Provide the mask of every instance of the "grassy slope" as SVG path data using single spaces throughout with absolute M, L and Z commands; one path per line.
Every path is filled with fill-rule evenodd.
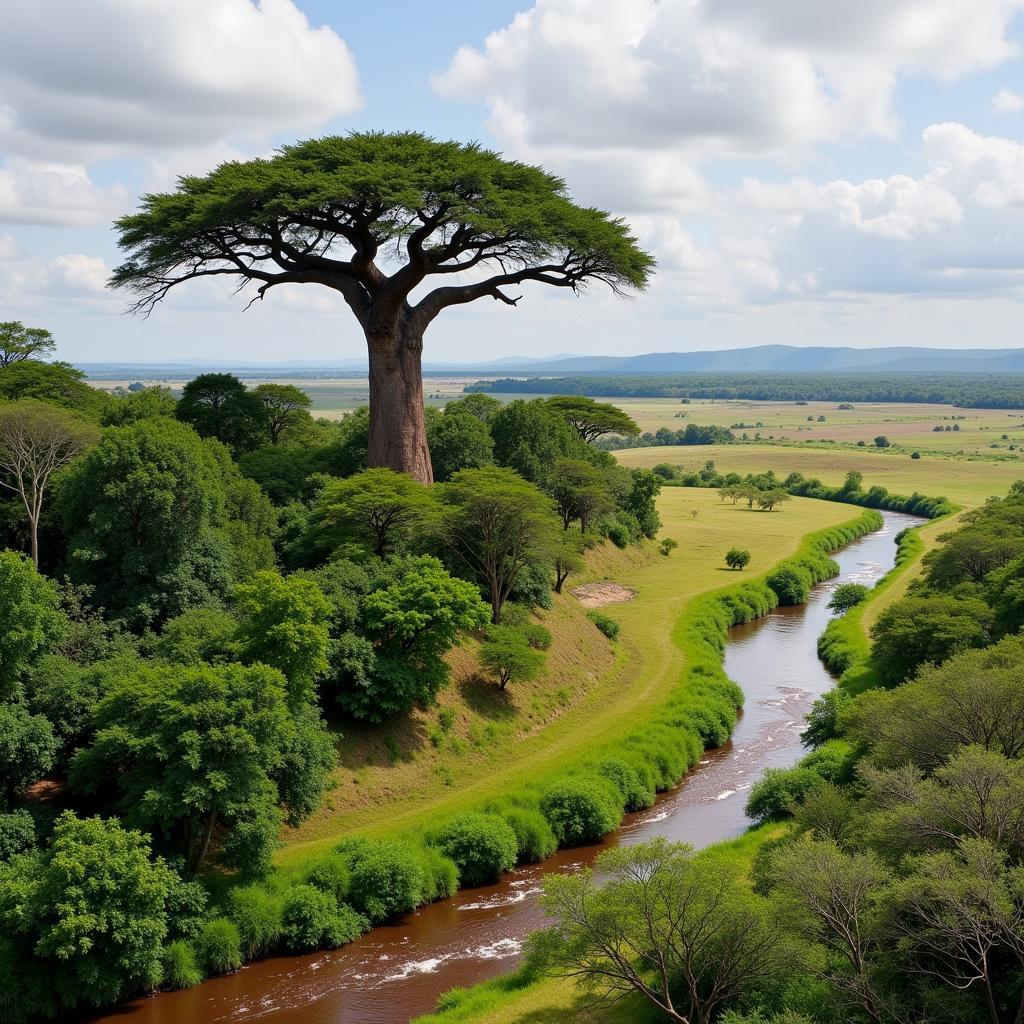
M 278 857 L 281 864 L 294 864 L 312 853 L 321 852 L 351 830 L 371 834 L 412 828 L 504 791 L 510 780 L 553 771 L 601 742 L 631 730 L 661 704 L 678 679 L 684 654 L 668 640 L 684 606 L 694 596 L 742 578 L 724 567 L 722 555 L 739 542 L 754 555 L 747 574 L 758 574 L 795 551 L 804 535 L 851 519 L 849 506 L 799 498 L 768 514 L 722 503 L 713 491 L 673 488 L 664 491 L 658 502 L 664 525 L 662 535 L 678 539 L 681 547 L 668 558 L 652 553 L 650 547 L 620 552 L 608 546 L 590 554 L 588 571 L 569 584 L 609 577 L 638 591 L 634 601 L 604 608 L 623 628 L 613 654 L 567 593 L 546 619 L 558 638 L 546 674 L 534 691 L 510 694 L 513 710 L 477 745 L 462 739 L 474 728 L 485 728 L 495 720 L 480 696 L 489 694 L 487 687 L 465 682 L 472 674 L 471 660 L 462 667 L 463 685 L 450 688 L 445 698 L 460 719 L 453 732 L 460 742 L 453 745 L 446 737 L 438 748 L 427 742 L 401 747 L 403 737 L 392 737 L 391 748 L 401 753 L 394 763 L 379 755 L 385 741 L 366 732 L 355 741 L 371 754 L 369 764 L 354 768 L 351 761 L 340 771 L 329 807 L 294 834 Z M 581 663 L 593 674 L 582 694 L 573 689 Z M 423 733 L 439 724 L 440 709 L 433 709 L 419 721 Z M 531 707 L 544 719 L 526 717 Z M 412 755 L 412 761 L 402 761 L 401 749 Z
M 649 467 L 661 463 L 680 464 L 690 470 L 700 469 L 706 460 L 713 460 L 719 472 L 758 473 L 771 469 L 783 477 L 796 470 L 806 477 L 817 477 L 830 486 L 840 484 L 848 470 L 860 470 L 864 475 L 864 487 L 880 484 L 895 493 L 908 494 L 914 491 L 929 495 L 943 495 L 958 504 L 968 507 L 979 505 L 993 494 L 1005 494 L 1012 482 L 1024 476 L 1024 466 L 1019 462 L 980 460 L 972 461 L 935 456 L 912 461 L 907 454 L 880 450 L 800 448 L 762 444 L 722 445 L 630 449 L 614 453 L 618 461 L 627 466 Z

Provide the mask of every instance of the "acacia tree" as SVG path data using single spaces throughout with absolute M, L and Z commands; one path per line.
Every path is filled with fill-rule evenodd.
M 621 220 L 571 201 L 563 180 L 537 167 L 506 160 L 476 144 L 437 141 L 419 133 L 369 132 L 311 140 L 282 148 L 272 159 L 224 163 L 204 177 L 182 177 L 175 192 L 144 196 L 140 212 L 119 219 L 120 244 L 127 257 L 110 282 L 135 292 L 134 310 L 148 313 L 174 287 L 187 281 L 222 275 L 256 285 L 255 301 L 279 284 L 319 284 L 339 292 L 361 326 L 368 346 L 370 423 L 368 464 L 409 473 L 422 483 L 433 480 L 424 421 L 421 364 L 424 331 L 445 308 L 488 297 L 514 307 L 520 298 L 508 290 L 529 281 L 578 290 L 596 280 L 618 292 L 645 287 L 654 263 Z
M 635 436 L 640 434 L 639 426 L 625 411 L 609 403 L 600 403 L 589 397 L 570 395 L 558 395 L 548 399 L 548 404 L 560 414 L 579 434 L 584 441 L 591 443 L 606 434 L 612 433 L 623 436 Z
M 54 474 L 74 459 L 96 438 L 98 430 L 67 411 L 43 402 L 24 400 L 0 409 L 0 470 L 7 476 L 0 476 L 0 485 L 19 494 L 29 520 L 31 557 L 35 566 L 39 565 L 38 530 L 46 490 Z
M 31 328 L 18 321 L 0 322 L 0 368 L 5 368 L 13 363 L 32 358 L 37 359 L 52 353 L 55 348 L 55 342 L 50 331 L 42 328 Z

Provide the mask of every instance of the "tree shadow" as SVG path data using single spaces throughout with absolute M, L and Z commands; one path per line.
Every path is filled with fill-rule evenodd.
M 506 690 L 500 690 L 494 682 L 479 675 L 473 675 L 466 678 L 460 679 L 457 685 L 460 693 L 468 708 L 481 716 L 490 720 L 507 720 L 514 717 L 516 713 L 511 694 Z
M 365 766 L 384 766 L 412 760 L 428 741 L 426 726 L 422 720 L 411 715 L 403 715 L 379 724 L 360 722 L 341 716 L 332 720 L 331 725 L 336 737 L 340 734 L 343 739 L 337 744 L 339 765 L 352 771 Z

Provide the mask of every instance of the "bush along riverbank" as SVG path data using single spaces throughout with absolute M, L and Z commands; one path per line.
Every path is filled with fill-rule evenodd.
M 882 526 L 881 515 L 870 510 L 845 524 L 805 536 L 797 552 L 765 575 L 700 596 L 689 604 L 674 628 L 671 640 L 686 653 L 686 664 L 672 695 L 653 720 L 628 725 L 620 739 L 597 750 L 580 763 L 523 780 L 505 796 L 422 829 L 391 838 L 348 837 L 329 852 L 276 869 L 269 877 L 247 883 L 225 880 L 216 897 L 216 916 L 204 924 L 202 934 L 174 943 L 175 964 L 165 974 L 177 988 L 197 983 L 202 977 L 234 970 L 244 961 L 277 953 L 296 953 L 342 946 L 375 925 L 455 892 L 460 885 L 487 884 L 517 864 L 540 862 L 560 848 L 593 842 L 618 828 L 624 814 L 652 805 L 657 793 L 675 786 L 708 748 L 720 746 L 729 738 L 744 695 L 724 673 L 722 663 L 728 627 L 763 616 L 780 604 L 802 603 L 813 586 L 839 571 L 829 553 Z

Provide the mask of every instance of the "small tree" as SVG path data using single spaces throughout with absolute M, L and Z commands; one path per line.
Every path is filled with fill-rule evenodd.
M 555 546 L 553 560 L 553 565 L 555 576 L 553 588 L 554 592 L 560 594 L 565 582 L 569 575 L 579 570 L 583 566 L 582 549 L 582 537 L 573 533 L 564 533 L 560 543 Z
M 443 415 L 432 417 L 428 422 L 427 429 L 434 480 L 445 483 L 461 469 L 486 467 L 493 464 L 494 441 L 484 420 L 470 411 L 460 411 L 460 405 L 448 407 Z
M 751 559 L 751 553 L 747 550 L 734 547 L 728 550 L 725 556 L 725 561 L 728 567 L 735 570 L 742 570 L 748 565 Z
M 199 375 L 185 385 L 175 411 L 178 419 L 191 425 L 203 437 L 213 437 L 235 450 L 242 451 L 259 447 L 268 435 L 268 415 L 261 400 L 231 373 L 209 373 Z
M 586 533 L 595 519 L 614 507 L 608 482 L 600 470 L 588 462 L 571 459 L 560 459 L 554 463 L 549 490 L 554 499 L 557 510 L 562 519 L 563 527 L 566 531 L 574 520 L 579 520 L 581 532 Z
M 873 440 L 874 445 L 879 448 L 886 448 L 891 446 L 890 440 L 884 435 L 878 435 Z
M 857 492 L 861 490 L 863 482 L 863 474 L 856 470 L 852 470 L 847 473 L 841 489 L 843 494 L 847 494 Z
M 499 689 L 504 691 L 509 682 L 521 682 L 534 680 L 544 666 L 545 658 L 544 652 L 531 648 L 522 630 L 505 626 L 492 626 L 488 632 L 486 641 L 480 647 L 480 661 L 497 678 Z
M 50 331 L 40 328 L 25 327 L 20 321 L 0 322 L 0 370 L 14 363 L 30 359 L 41 359 L 53 352 L 55 348 L 55 341 Z
M 234 591 L 239 623 L 236 638 L 242 660 L 248 663 L 260 663 L 279 669 L 289 682 L 292 701 L 312 697 L 315 681 L 329 669 L 327 656 L 330 645 L 329 624 L 330 605 L 323 593 L 313 580 L 292 576 L 285 577 L 273 571 L 260 571 Z
M 67 635 L 68 620 L 61 610 L 58 589 L 52 581 L 38 572 L 27 557 L 14 551 L 0 551 L 0 700 L 9 701 L 17 695 L 20 677 L 39 657 L 55 647 Z
M 789 493 L 779 488 L 774 488 L 767 491 L 761 492 L 758 498 L 758 504 L 761 509 L 771 512 L 778 505 L 790 499 Z
M 296 756 L 297 724 L 287 704 L 285 680 L 280 672 L 265 665 L 235 666 L 160 666 L 134 670 L 118 680 L 93 711 L 95 738 L 91 745 L 78 751 L 71 764 L 70 783 L 75 790 L 89 794 L 113 784 L 119 795 L 118 807 L 126 822 L 163 838 L 167 847 L 183 854 L 190 871 L 199 870 L 219 829 L 222 836 L 222 857 L 234 866 L 265 867 L 283 821 L 278 805 L 285 804 L 289 793 L 300 792 L 303 811 L 310 812 L 309 779 Z M 302 773 L 298 788 L 290 776 L 296 769 Z M 318 779 L 321 792 L 326 772 Z
M 424 532 L 431 525 L 435 508 L 433 492 L 407 475 L 385 468 L 364 470 L 349 478 L 331 483 L 325 488 L 318 504 L 316 516 L 327 528 L 330 535 L 340 542 L 349 541 L 367 545 L 380 558 L 404 548 L 415 526 Z
M 715 1020 L 719 1011 L 740 996 L 771 980 L 791 955 L 763 902 L 736 882 L 718 862 L 694 859 L 692 848 L 660 838 L 632 846 L 609 850 L 598 857 L 595 872 L 588 869 L 569 875 L 546 876 L 541 906 L 555 921 L 554 927 L 531 938 L 533 956 L 553 974 L 575 978 L 609 1002 L 634 992 L 678 1024 Z
M 869 592 L 869 588 L 861 584 L 853 583 L 845 583 L 837 586 L 834 590 L 828 605 L 830 609 L 841 615 L 865 600 Z
M 22 705 L 13 703 L 0 703 L 0 810 L 3 810 L 15 800 L 24 796 L 26 789 L 45 775 L 54 765 L 58 743 L 48 720 L 41 715 L 30 714 Z
M 529 563 L 550 555 L 561 527 L 548 497 L 512 470 L 501 468 L 488 468 L 477 470 L 463 470 L 456 474 L 441 494 L 445 513 L 442 519 L 447 543 L 452 550 L 482 582 L 490 599 L 493 623 L 499 623 L 502 609 L 520 573 Z
M 666 557 L 670 555 L 672 551 L 678 548 L 678 542 L 671 538 L 663 538 L 659 546 L 660 553 Z
M 391 562 L 382 577 L 380 588 L 363 597 L 361 612 L 362 629 L 375 646 L 375 664 L 371 678 L 363 686 L 353 686 L 339 693 L 339 700 L 354 716 L 377 721 L 408 710 L 417 703 L 430 705 L 451 673 L 443 657 L 459 640 L 462 633 L 483 627 L 489 617 L 476 585 L 450 575 L 437 558 L 422 556 Z
M 37 568 L 39 563 L 38 529 L 46 491 L 54 474 L 76 458 L 98 435 L 96 428 L 73 413 L 43 402 L 23 400 L 0 409 L 0 472 L 0 485 L 19 494 L 29 520 L 31 557 Z
M 310 397 L 297 386 L 269 382 L 257 386 L 252 393 L 262 405 L 264 410 L 271 443 L 278 444 L 284 432 L 310 420 L 308 410 L 312 403 Z

